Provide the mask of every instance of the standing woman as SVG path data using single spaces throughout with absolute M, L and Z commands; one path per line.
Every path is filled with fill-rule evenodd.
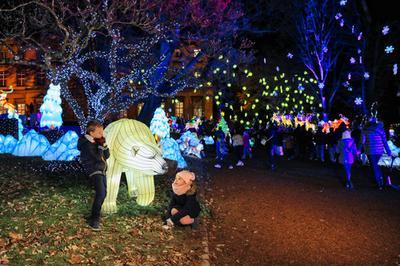
M 374 117 L 370 119 L 369 125 L 367 124 L 362 133 L 362 142 L 364 146 L 364 150 L 367 155 L 370 164 L 372 168 L 374 173 L 375 179 L 380 190 L 383 188 L 383 178 L 382 173 L 380 167 L 378 163 L 381 157 L 385 150 L 388 156 L 391 156 L 391 151 L 387 143 L 386 136 L 383 127 L 383 123 L 378 123 L 376 118 Z

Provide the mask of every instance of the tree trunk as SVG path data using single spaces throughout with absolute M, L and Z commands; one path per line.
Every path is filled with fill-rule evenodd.
M 143 107 L 142 108 L 138 117 L 138 120 L 142 122 L 148 126 L 150 126 L 150 122 L 153 116 L 154 112 L 161 104 L 162 98 L 157 96 L 151 95 L 150 95 L 145 102 Z

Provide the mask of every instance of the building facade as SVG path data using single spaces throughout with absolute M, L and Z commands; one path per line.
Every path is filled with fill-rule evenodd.
M 27 50 L 22 54 L 24 62 L 32 62 L 32 65 L 19 65 L 18 62 L 21 59 L 17 56 L 13 56 L 9 51 L 10 47 L 17 52 L 18 47 L 14 44 L 9 44 L 7 49 L 5 46 L 0 46 L 0 90 L 8 90 L 13 89 L 13 92 L 7 95 L 7 101 L 15 106 L 16 109 L 20 115 L 25 115 L 31 111 L 37 112 L 43 100 L 48 83 L 45 72 L 33 64 L 37 57 L 36 51 L 32 49 Z M 8 112 L 2 107 L 0 107 L 0 114 Z

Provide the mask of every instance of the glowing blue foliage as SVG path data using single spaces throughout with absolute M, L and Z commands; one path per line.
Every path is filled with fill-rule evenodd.
M 153 134 L 158 135 L 161 139 L 170 137 L 170 127 L 168 123 L 168 118 L 167 118 L 164 110 L 160 107 L 155 110 L 154 115 L 150 123 L 150 129 L 152 133 Z
M 187 167 L 187 164 L 182 155 L 178 144 L 173 138 L 167 137 L 168 138 L 164 138 L 160 141 L 163 157 L 163 158 L 177 161 L 177 166 L 182 169 Z
M 12 153 L 15 148 L 16 144 L 17 144 L 18 140 L 13 137 L 14 136 L 8 135 L 6 136 L 0 135 L 0 154 L 7 153 Z
M 43 154 L 42 158 L 47 161 L 50 160 L 69 161 L 74 160 L 80 153 L 78 149 L 77 150 L 78 135 L 73 131 L 69 131 L 64 135 L 56 142 L 50 146 L 48 150 Z
M 31 130 L 26 134 L 24 135 L 22 139 L 18 142 L 12 154 L 16 156 L 42 156 L 47 150 L 50 146 L 50 144 L 46 137 L 37 133 L 35 130 Z
M 60 85 L 55 85 L 51 83 L 48 90 L 46 96 L 44 97 L 44 101 L 40 109 L 41 114 L 42 112 L 42 117 L 40 123 L 41 127 L 57 128 L 61 126 L 63 122 L 61 115 L 62 114 L 61 101 L 60 93 L 61 89 Z

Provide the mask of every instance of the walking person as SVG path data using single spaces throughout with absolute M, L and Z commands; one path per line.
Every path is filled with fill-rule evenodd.
M 278 129 L 275 123 L 271 123 L 273 124 L 270 124 L 266 132 L 266 138 L 265 145 L 267 149 L 267 163 L 269 168 L 274 171 L 276 170 L 276 165 L 274 156 L 276 152 L 277 147 L 276 143 L 279 141 L 277 139 Z
M 248 156 L 251 160 L 252 157 L 252 154 L 250 140 L 250 135 L 248 130 L 245 130 L 243 134 L 243 152 L 242 159 L 245 160 L 246 160 Z
M 339 163 L 343 165 L 345 170 L 346 176 L 346 181 L 345 185 L 346 189 L 353 189 L 354 187 L 351 181 L 351 169 L 353 162 L 354 164 L 355 159 L 359 153 L 354 139 L 351 137 L 351 133 L 348 129 L 342 133 L 342 138 L 338 143 L 337 148 L 336 146 L 336 151 L 339 155 Z
M 383 123 L 378 123 L 376 117 L 372 117 L 369 122 L 364 129 L 362 133 L 362 143 L 364 147 L 364 150 L 368 158 L 371 167 L 372 167 L 377 185 L 381 191 L 383 187 L 383 178 L 382 173 L 380 167 L 378 163 L 381 157 L 385 150 L 388 156 L 391 156 L 391 151 L 387 143 L 386 136 L 383 127 Z
M 238 129 L 234 129 L 234 134 L 232 138 L 232 144 L 234 151 L 236 160 L 237 160 L 236 166 L 244 166 L 244 164 L 242 160 L 243 150 L 243 137 L 240 133 Z
M 325 162 L 325 149 L 327 142 L 327 134 L 323 132 L 323 127 L 321 126 L 319 126 L 316 133 L 314 137 L 316 148 L 316 158 L 322 162 Z
M 220 128 L 216 131 L 215 135 L 216 139 L 216 152 L 217 154 L 216 163 L 213 167 L 220 169 L 224 163 L 225 162 L 228 166 L 229 169 L 233 169 L 233 166 L 230 161 L 228 157 L 229 153 L 229 150 L 228 145 L 225 139 L 225 135 L 222 130 L 222 128 Z
M 95 195 L 92 207 L 91 215 L 88 220 L 90 227 L 96 231 L 100 230 L 100 218 L 101 208 L 106 196 L 107 188 L 106 174 L 107 166 L 106 159 L 108 159 L 110 155 L 108 147 L 107 147 L 103 133 L 103 125 L 97 121 L 90 121 L 87 125 L 86 134 L 78 139 L 78 148 L 81 152 L 80 161 L 86 173 L 89 177 L 95 191 Z

